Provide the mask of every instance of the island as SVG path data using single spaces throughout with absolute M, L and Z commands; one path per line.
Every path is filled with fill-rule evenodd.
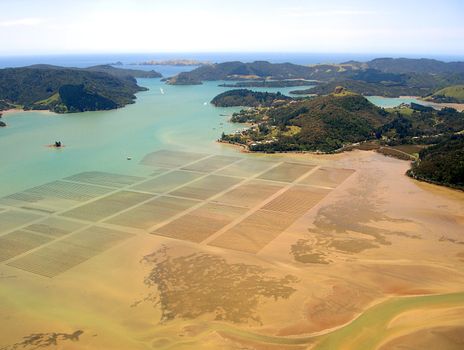
M 132 65 L 161 65 L 182 66 L 197 66 L 213 64 L 209 61 L 203 61 L 192 59 L 170 59 L 168 60 L 152 60 L 144 61 L 136 63 L 132 63 Z
M 429 146 L 435 144 L 445 144 L 464 131 L 464 114 L 450 108 L 439 110 L 417 104 L 405 105 L 390 109 L 384 109 L 374 105 L 361 95 L 347 90 L 339 86 L 334 92 L 329 95 L 297 100 L 291 98 L 275 105 L 271 103 L 250 107 L 232 115 L 231 122 L 246 123 L 251 126 L 231 134 L 223 133 L 219 141 L 239 145 L 251 152 L 300 152 L 333 153 L 352 150 L 357 148 L 375 150 L 386 155 L 409 160 L 418 160 L 410 175 L 420 179 L 427 178 L 420 169 L 428 168 Z M 435 182 L 447 185 L 448 183 L 458 185 L 454 179 L 464 177 L 463 168 L 459 157 L 462 147 L 458 152 L 450 153 L 447 162 L 455 160 L 458 175 L 445 181 L 428 176 Z M 456 147 L 462 146 L 462 143 L 456 143 Z
M 138 85 L 135 77 L 160 77 L 159 73 L 115 68 L 109 65 L 97 66 L 86 68 L 69 68 L 46 65 L 36 65 L 25 67 L 0 69 L 0 110 L 16 108 L 27 110 L 48 110 L 58 113 L 67 113 L 115 109 L 134 102 L 136 93 L 147 89 Z
M 233 90 L 227 91 L 215 97 L 211 102 L 214 106 L 219 107 L 247 106 L 252 107 L 265 106 L 269 107 L 275 105 L 279 103 L 284 103 L 288 101 L 293 99 L 280 93 L 259 92 L 253 91 L 246 89 L 239 89 L 237 90 Z

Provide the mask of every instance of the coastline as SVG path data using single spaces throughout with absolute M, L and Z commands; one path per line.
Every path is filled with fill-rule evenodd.
M 223 141 L 222 140 L 218 140 L 215 142 L 222 144 L 231 146 L 240 150 L 241 153 L 258 154 L 270 154 L 268 155 L 277 154 L 299 154 L 320 155 L 329 155 L 334 154 L 341 153 L 345 152 L 343 150 L 338 152 L 328 153 L 321 152 L 305 151 L 301 151 L 273 152 L 251 151 L 247 145 L 239 143 Z
M 334 153 L 325 153 L 305 151 L 295 152 L 297 151 L 287 152 L 277 152 L 273 153 L 257 152 L 250 151 L 245 145 L 217 140 L 217 142 L 223 145 L 231 147 L 242 153 L 260 155 L 267 155 L 271 156 L 274 155 L 291 157 L 316 156 L 320 159 L 327 157 L 331 157 L 331 159 L 337 159 L 336 156 L 347 156 L 348 153 L 357 152 L 376 153 L 385 157 L 407 162 L 411 164 L 414 160 L 409 158 L 409 160 L 395 156 L 391 154 L 384 153 L 374 149 L 365 150 L 363 149 L 357 148 L 341 150 Z M 425 178 L 416 176 L 412 173 L 411 168 L 403 174 L 406 177 L 421 183 L 436 186 L 439 188 L 451 190 L 459 192 L 464 192 L 463 188 L 455 186 L 451 184 L 442 183 Z
M 400 96 L 399 98 L 417 99 L 418 100 L 425 103 L 427 107 L 428 106 L 432 107 L 436 109 L 449 108 L 453 108 L 457 110 L 459 112 L 463 112 L 464 110 L 464 103 L 440 103 L 429 101 L 419 96 Z M 383 96 L 378 96 L 381 97 Z
M 413 172 L 412 168 L 411 168 L 404 174 L 410 178 L 420 182 L 425 183 L 432 185 L 443 187 L 454 190 L 464 192 L 464 188 L 462 187 L 447 183 L 444 183 L 437 181 L 432 180 L 424 177 L 418 176 Z
M 429 106 L 435 108 L 441 109 L 444 108 L 451 108 L 455 109 L 459 112 L 464 112 L 464 104 L 454 103 L 438 103 L 425 100 L 421 98 L 419 98 L 419 100 L 426 103 L 428 107 Z
M 53 112 L 49 110 L 34 110 L 14 109 L 7 109 L 9 110 L 0 111 L 0 115 L 1 113 L 2 117 L 6 117 L 10 115 L 18 114 L 19 113 L 29 113 L 33 112 L 38 113 L 49 115 L 58 115 L 58 113 Z
M 219 140 L 216 140 L 217 143 L 222 144 L 220 145 L 228 146 L 235 149 L 241 153 L 253 153 L 257 154 L 261 152 L 251 152 L 246 145 L 241 144 L 237 143 L 227 142 Z
M 293 155 L 291 156 L 300 155 L 325 156 L 331 156 L 339 154 L 343 154 L 357 150 L 365 152 L 369 152 L 371 151 L 382 155 L 386 157 L 394 158 L 399 160 L 411 162 L 415 160 L 413 156 L 401 151 L 389 147 L 381 146 L 374 148 L 364 149 L 357 146 L 363 145 L 362 144 L 346 146 L 333 152 L 298 151 L 276 152 L 266 153 L 268 152 L 253 151 L 249 150 L 248 146 L 243 144 L 218 140 L 215 142 L 225 145 L 230 146 L 236 149 L 241 153 L 253 154 L 282 155 Z M 389 150 L 390 149 L 394 152 L 398 152 L 398 156 L 396 156 L 391 152 L 386 152 L 383 150 Z M 409 157 L 409 159 L 404 159 L 405 155 Z

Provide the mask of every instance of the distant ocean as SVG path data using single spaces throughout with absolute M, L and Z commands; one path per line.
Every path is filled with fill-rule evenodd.
M 368 54 L 300 53 L 240 53 L 152 53 L 130 54 L 90 54 L 68 55 L 48 55 L 26 56 L 0 56 L 0 68 L 25 66 L 39 63 L 73 67 L 84 67 L 101 64 L 114 63 L 120 61 L 126 66 L 135 63 L 150 60 L 185 59 L 193 59 L 218 63 L 229 61 L 238 61 L 249 62 L 259 60 L 265 60 L 274 63 L 288 62 L 298 64 L 339 63 L 352 60 L 365 61 L 381 57 L 433 58 L 444 61 L 464 61 L 464 56 L 426 55 L 380 54 Z M 190 68 L 184 67 L 184 71 Z

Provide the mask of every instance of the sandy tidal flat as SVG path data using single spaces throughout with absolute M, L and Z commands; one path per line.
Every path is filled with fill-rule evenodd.
M 113 240 L 95 240 L 95 254 L 51 278 L 18 268 L 8 260 L 0 265 L 0 349 L 223 349 L 424 349 L 462 349 L 464 345 L 464 193 L 415 181 L 405 176 L 409 163 L 370 152 L 355 151 L 331 156 L 297 155 L 267 157 L 256 166 L 249 160 L 230 159 L 230 168 L 222 168 L 224 160 L 204 161 L 216 174 L 199 173 L 200 167 L 183 170 L 179 164 L 167 164 L 179 168 L 176 172 L 190 171 L 197 176 L 188 177 L 189 185 L 165 186 L 151 179 L 113 178 L 109 185 L 90 185 L 102 190 L 103 198 L 62 197 L 59 203 L 77 202 L 81 209 L 71 209 L 50 225 L 28 227 L 40 236 L 65 240 L 64 244 L 80 246 L 87 235 L 67 236 L 65 221 L 72 222 L 86 233 L 92 232 L 93 225 Z M 272 238 L 266 237 L 266 221 L 255 220 L 254 216 L 275 210 Z M 256 196 L 239 203 L 243 190 L 252 184 L 262 186 Z M 286 166 L 277 164 L 303 161 L 312 165 L 292 167 L 290 183 L 285 180 Z M 156 205 L 151 197 L 158 191 L 174 191 L 172 197 L 161 195 L 162 206 Z M 165 199 L 193 196 L 187 205 Z M 306 185 L 304 201 L 293 190 Z M 218 176 L 231 176 L 226 190 Z M 130 196 L 132 209 L 119 213 Z M 136 212 L 143 224 L 134 225 L 131 214 Z M 59 210 L 54 202 L 45 202 L 48 210 Z M 97 177 L 81 177 L 79 181 L 102 181 Z M 9 206 L 0 204 L 0 215 L 9 211 Z M 38 219 L 18 215 L 18 222 Z M 43 230 L 50 226 L 59 227 L 52 232 Z M 254 178 L 244 178 L 250 174 L 263 174 Z M 87 212 L 92 213 L 92 220 L 87 221 Z M 96 202 L 104 203 L 104 209 L 100 209 Z M 239 233 L 240 239 L 229 240 Z M 151 209 L 156 219 L 150 218 Z M 203 181 L 213 184 L 205 187 Z M 115 236 L 112 230 L 122 233 Z

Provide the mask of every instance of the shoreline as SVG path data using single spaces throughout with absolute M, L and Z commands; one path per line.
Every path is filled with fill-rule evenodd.
M 241 153 L 251 154 L 282 155 L 288 154 L 291 155 L 301 155 L 324 156 L 331 156 L 339 154 L 343 154 L 357 150 L 365 152 L 373 151 L 386 157 L 394 158 L 399 160 L 411 162 L 414 161 L 413 156 L 401 151 L 391 148 L 395 151 L 401 154 L 407 155 L 412 159 L 406 159 L 394 156 L 393 154 L 389 154 L 377 151 L 384 149 L 390 149 L 390 147 L 382 146 L 378 148 L 367 149 L 357 148 L 353 145 L 344 147 L 333 152 L 326 152 L 304 151 L 270 152 L 251 151 L 248 146 L 243 144 L 224 141 L 216 140 L 217 143 L 224 145 L 230 146 L 236 149 Z
M 418 176 L 413 172 L 412 168 L 405 173 L 405 177 L 406 176 L 412 179 L 420 182 L 442 187 L 457 191 L 464 192 L 464 188 L 462 187 L 451 184 L 443 183 L 429 179 L 424 177 Z
M 458 111 L 459 112 L 464 112 L 464 104 L 456 103 L 440 103 L 428 101 L 421 98 L 417 99 L 421 101 L 421 102 L 425 102 L 427 105 L 433 108 L 435 108 L 435 107 L 440 109 L 447 108 L 452 108 Z
M 254 154 L 258 154 L 261 152 L 254 152 L 250 151 L 246 145 L 241 144 L 237 143 L 227 142 L 219 140 L 216 140 L 215 142 L 222 145 L 231 147 L 232 148 L 236 149 L 241 153 L 251 154 L 256 153 Z
M 451 108 L 455 109 L 459 112 L 464 112 L 464 103 L 441 103 L 429 101 L 420 96 L 416 96 L 402 95 L 398 97 L 391 97 L 376 95 L 362 95 L 365 97 L 374 97 L 386 99 L 414 99 L 423 103 L 424 106 L 429 107 L 436 108 L 434 109 L 440 110 L 444 108 Z M 386 107 L 389 108 L 391 107 Z
M 463 112 L 464 110 L 464 103 L 441 103 L 430 101 L 427 100 L 422 97 L 418 96 L 399 96 L 399 98 L 412 99 L 412 98 L 425 103 L 426 105 L 431 107 L 440 109 L 440 110 L 444 108 L 453 108 L 457 110 L 459 112 Z M 377 97 L 381 97 L 383 96 L 379 96 Z
M 7 109 L 9 110 L 0 111 L 0 113 L 2 116 L 3 117 L 20 113 L 31 113 L 31 112 L 44 114 L 49 115 L 57 115 L 59 114 L 48 110 L 34 110 L 14 109 Z
M 386 154 L 373 149 L 371 150 L 365 150 L 357 148 L 349 150 L 343 150 L 338 152 L 332 153 L 320 153 L 307 151 L 293 152 L 277 152 L 273 153 L 257 152 L 249 151 L 245 145 L 235 143 L 225 142 L 218 140 L 216 142 L 223 145 L 232 147 L 241 153 L 251 154 L 258 155 L 270 155 L 268 156 L 277 155 L 284 156 L 286 155 L 291 157 L 308 155 L 311 156 L 324 157 L 331 156 L 329 157 L 341 156 L 345 156 L 350 153 L 354 151 L 365 152 L 373 152 L 381 155 L 387 158 L 392 158 L 401 161 L 412 163 L 413 161 L 412 159 L 408 160 L 400 158 L 390 154 Z M 410 172 L 411 168 L 402 175 L 420 183 L 435 186 L 441 189 L 446 189 L 459 192 L 464 192 L 464 189 L 459 187 L 448 184 L 438 182 L 424 178 L 416 176 Z
M 299 154 L 320 155 L 329 155 L 341 153 L 346 152 L 344 151 L 329 153 L 320 152 L 308 151 L 301 151 L 273 152 L 251 151 L 248 146 L 244 144 L 224 141 L 218 140 L 216 140 L 217 143 L 231 146 L 235 148 L 239 148 L 241 153 L 256 154 L 266 154 L 270 155 L 275 154 L 290 154 L 294 155 Z

